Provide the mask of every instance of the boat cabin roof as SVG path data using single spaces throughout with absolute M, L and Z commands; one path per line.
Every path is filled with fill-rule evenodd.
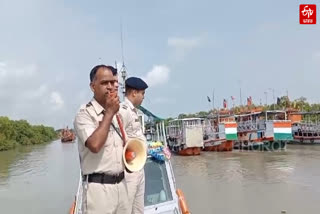
M 253 115 L 258 115 L 264 113 L 262 112 L 254 112 L 250 113 L 244 114 L 234 115 L 236 117 L 245 117 Z
M 192 121 L 193 120 L 194 121 L 201 120 L 201 118 L 185 118 L 181 119 L 175 119 L 168 122 L 179 121 Z
M 265 111 L 255 112 L 244 114 L 235 115 L 235 117 L 245 117 L 254 115 L 267 114 L 277 114 L 281 113 L 286 114 L 286 111 L 282 110 L 269 110 Z
M 320 114 L 320 111 L 313 111 L 311 112 L 294 112 L 288 114 L 290 115 L 311 115 Z
M 269 111 L 265 111 L 265 113 L 272 114 L 285 113 L 287 112 L 283 110 L 267 110 Z

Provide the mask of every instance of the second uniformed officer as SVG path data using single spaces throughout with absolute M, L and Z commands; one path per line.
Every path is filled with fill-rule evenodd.
M 138 107 L 142 102 L 144 98 L 145 90 L 149 87 L 142 79 L 135 77 L 129 77 L 125 82 L 125 100 L 120 105 L 120 109 L 119 111 L 122 118 L 124 128 L 127 135 L 128 139 L 133 138 L 138 138 L 145 142 L 147 141 L 143 133 L 142 126 L 138 116 L 136 107 Z M 144 213 L 144 202 L 145 182 L 145 178 L 144 169 L 140 170 L 141 171 L 130 173 L 126 173 L 126 179 L 128 190 L 129 203 L 132 208 L 131 214 L 139 214 Z
M 114 67 L 102 65 L 98 65 L 91 70 L 90 75 L 90 87 L 94 94 L 93 99 L 86 105 L 82 105 L 75 118 L 74 126 L 78 139 L 78 147 L 80 158 L 80 163 L 83 176 L 83 196 L 82 209 L 84 214 L 130 214 L 128 200 L 128 196 L 126 184 L 124 178 L 124 165 L 122 157 L 123 147 L 123 143 L 115 115 L 118 111 L 120 106 L 120 102 L 115 89 Z

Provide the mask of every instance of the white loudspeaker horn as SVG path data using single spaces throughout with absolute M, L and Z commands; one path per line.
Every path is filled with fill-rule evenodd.
M 127 141 L 124 147 L 123 152 L 123 160 L 126 168 L 131 172 L 135 172 L 141 170 L 144 166 L 146 162 L 147 156 L 147 148 L 144 141 L 134 138 L 136 139 L 131 139 Z

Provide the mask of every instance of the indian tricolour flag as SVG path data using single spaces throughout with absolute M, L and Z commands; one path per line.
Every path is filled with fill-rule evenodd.
M 229 123 L 225 123 L 225 130 L 226 140 L 236 140 L 237 138 L 237 123 L 235 122 L 227 122 Z
M 275 121 L 274 123 L 273 121 L 274 133 L 274 140 L 291 140 L 293 138 L 292 135 L 292 130 L 291 121 Z

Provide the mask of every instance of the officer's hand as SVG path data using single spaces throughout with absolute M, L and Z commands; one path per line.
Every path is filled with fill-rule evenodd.
M 112 115 L 116 114 L 119 110 L 120 106 L 120 101 L 118 96 L 117 91 L 113 91 L 108 93 L 107 92 L 107 96 L 105 105 L 106 113 L 108 113 Z

